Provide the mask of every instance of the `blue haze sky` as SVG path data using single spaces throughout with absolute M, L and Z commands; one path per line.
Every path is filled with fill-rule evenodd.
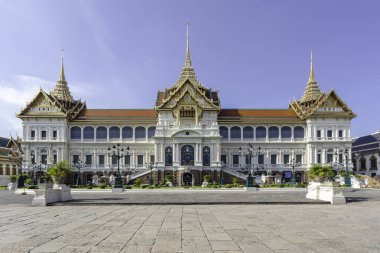
M 0 136 L 21 134 L 21 121 L 14 116 L 38 91 L 40 86 L 46 91 L 51 91 L 58 77 L 62 46 L 65 51 L 65 72 L 73 97 L 87 101 L 88 108 L 153 108 L 157 90 L 171 86 L 178 79 L 185 57 L 185 23 L 190 22 L 190 45 L 192 61 L 198 77 L 204 85 L 220 92 L 222 108 L 287 108 L 289 99 L 302 97 L 308 79 L 311 47 L 313 49 L 315 74 L 321 90 L 328 92 L 332 87 L 358 116 L 352 123 L 352 137 L 374 132 L 380 128 L 379 106 L 380 81 L 380 1 L 303 1 L 227 1 L 219 0 L 197 1 L 145 1 L 101 1 L 97 0 L 67 1 L 13 1 L 0 1 L 0 109 Z

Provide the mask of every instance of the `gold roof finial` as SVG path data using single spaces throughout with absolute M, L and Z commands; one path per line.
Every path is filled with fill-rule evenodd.
M 316 82 L 315 75 L 314 77 L 313 62 L 313 53 L 311 48 L 311 58 L 310 69 L 310 73 L 308 82 L 310 83 L 311 82 Z
M 311 55 L 310 72 L 309 79 L 303 96 L 300 101 L 302 103 L 307 103 L 315 101 L 321 94 L 319 87 L 314 75 L 313 64 L 313 60 L 312 49 L 311 51 Z
M 192 68 L 191 60 L 190 56 L 189 41 L 189 23 L 187 23 L 186 26 L 186 54 L 185 63 L 184 67 L 187 68 Z
M 60 75 L 59 80 L 63 81 L 65 80 L 64 69 L 64 63 L 63 65 L 64 57 L 64 49 L 62 48 L 61 63 L 60 71 Z
M 59 79 L 56 84 L 52 92 L 49 93 L 54 96 L 58 99 L 63 101 L 72 102 L 74 101 L 72 97 L 68 87 L 67 82 L 65 79 L 64 68 L 63 59 L 63 55 L 64 51 L 62 47 L 61 65 L 60 68 L 60 72 Z

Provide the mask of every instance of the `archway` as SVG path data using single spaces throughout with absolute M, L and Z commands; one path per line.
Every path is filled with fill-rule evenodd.
M 184 186 L 192 186 L 193 178 L 192 174 L 190 173 L 183 173 L 182 177 L 182 181 Z

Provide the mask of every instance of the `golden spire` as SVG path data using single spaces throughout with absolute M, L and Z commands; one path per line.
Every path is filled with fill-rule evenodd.
M 186 54 L 184 68 L 192 68 L 191 60 L 190 56 L 189 41 L 189 23 L 187 23 L 186 26 Z
M 313 54 L 311 49 L 311 58 L 310 69 L 309 82 L 308 80 L 309 84 L 311 82 L 316 82 L 314 74 L 313 65 Z
M 314 74 L 313 63 L 312 52 L 311 50 L 311 55 L 310 72 L 309 79 L 303 96 L 300 101 L 302 103 L 307 103 L 314 102 L 321 94 L 318 84 L 315 78 Z
M 64 81 L 65 80 L 64 69 L 63 59 L 64 57 L 64 49 L 62 48 L 61 64 L 60 70 L 60 74 L 59 79 L 60 81 Z
M 66 79 L 65 78 L 64 72 L 63 55 L 63 48 L 62 51 L 61 62 L 59 79 L 57 82 L 53 90 L 50 94 L 51 95 L 55 97 L 59 100 L 68 102 L 72 102 L 74 101 L 69 90 Z

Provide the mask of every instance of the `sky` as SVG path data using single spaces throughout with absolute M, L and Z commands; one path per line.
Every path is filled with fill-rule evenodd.
M 46 91 L 52 90 L 59 76 L 61 49 L 64 48 L 65 74 L 73 97 L 87 102 L 87 108 L 153 108 L 157 92 L 173 85 L 177 79 L 184 63 L 186 42 L 186 23 L 190 23 L 190 47 L 192 62 L 199 80 L 207 87 L 220 91 L 222 108 L 287 108 L 290 100 L 302 97 L 309 76 L 310 52 L 312 48 L 315 75 L 322 91 L 329 92 L 333 87 L 338 94 L 358 116 L 353 120 L 351 133 L 353 137 L 376 132 L 380 127 L 379 109 L 380 77 L 380 1 L 321 0 L 317 1 L 295 0 L 230 1 L 220 0 L 172 0 L 148 1 L 106 0 L 58 1 L 52 0 L 26 1 L 14 0 L 10 1 L 0 0 L 0 136 L 22 135 L 21 121 L 14 116 L 34 97 L 41 87 Z

